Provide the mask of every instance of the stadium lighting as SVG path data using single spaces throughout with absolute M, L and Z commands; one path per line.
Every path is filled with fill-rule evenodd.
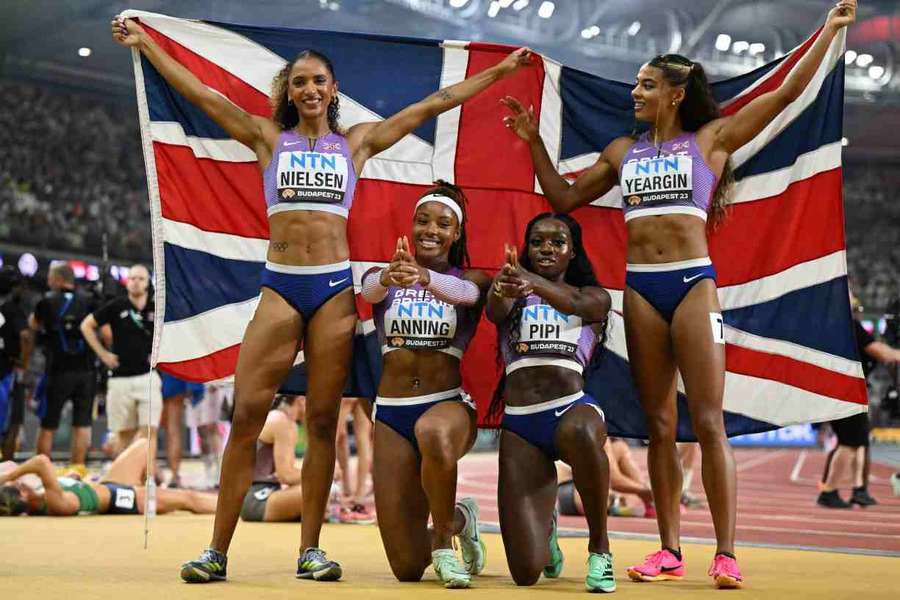
M 529 0 L 517 0 L 513 5 L 513 9 L 517 11 L 520 11 L 529 5 Z
M 740 54 L 745 51 L 749 49 L 750 45 L 747 41 L 740 40 L 742 41 L 737 41 L 732 44 L 732 51 L 736 54 Z
M 883 76 L 885 72 L 885 67 L 878 65 L 873 65 L 869 67 L 868 72 L 869 77 L 875 80 L 879 79 Z
M 731 45 L 732 40 L 731 36 L 727 34 L 722 33 L 717 36 L 715 44 L 716 49 L 722 52 L 728 51 Z
M 634 36 L 640 31 L 641 27 L 641 23 L 638 21 L 634 21 L 627 30 L 628 36 Z
M 501 8 L 500 3 L 496 0 L 494 0 L 490 5 L 487 13 L 488 17 L 492 18 L 496 17 L 499 12 Z
M 581 34 L 582 38 L 587 39 L 591 39 L 589 38 L 593 37 L 589 29 L 586 28 L 581 31 Z
M 511 6 L 513 2 L 513 0 L 498 0 L 501 8 L 505 9 Z
M 859 54 L 856 59 L 856 64 L 860 67 L 865 68 L 869 66 L 873 62 L 874 58 L 871 54 Z
M 26 252 L 21 255 L 17 265 L 21 274 L 27 277 L 33 276 L 38 271 L 38 262 L 36 258 L 33 254 Z
M 82 47 L 78 49 L 78 55 L 81 57 L 88 57 L 90 56 L 92 52 L 91 48 L 86 47 Z
M 453 8 L 463 8 L 467 3 L 468 5 L 469 0 L 449 0 L 449 5 Z
M 841 142 L 842 146 L 846 147 L 847 146 L 849 145 L 849 141 L 848 138 L 844 137 L 842 137 Z
M 540 6 L 538 11 L 538 15 L 543 18 L 548 19 L 553 15 L 555 8 L 555 3 L 550 1 L 544 1 Z
M 754 55 L 762 54 L 765 50 L 765 44 L 759 42 L 750 44 L 749 49 L 749 54 Z
M 858 55 L 856 51 L 852 50 L 847 50 L 845 54 L 845 64 L 849 65 L 853 63 L 856 59 Z
M 601 31 L 599 26 L 598 25 L 594 25 L 589 28 L 592 37 L 595 37 L 599 35 Z

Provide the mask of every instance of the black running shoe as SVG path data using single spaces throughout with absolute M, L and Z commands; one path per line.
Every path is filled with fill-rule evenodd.
M 327 559 L 326 554 L 321 548 L 307 548 L 297 560 L 297 570 L 296 577 L 299 579 L 313 579 L 319 581 L 337 581 L 342 575 L 342 569 L 338 563 Z
M 877 504 L 877 502 L 868 492 L 866 487 L 857 487 L 853 489 L 852 494 L 850 500 L 849 499 L 850 504 L 856 504 L 862 507 L 869 506 Z
M 843 500 L 836 489 L 829 492 L 821 492 L 817 499 L 817 504 L 824 507 L 842 509 L 848 509 L 852 507 L 851 504 Z
M 186 583 L 207 583 L 215 581 L 224 581 L 226 577 L 227 557 L 223 554 L 215 550 L 208 548 L 201 553 L 200 557 L 196 560 L 182 564 L 181 577 Z

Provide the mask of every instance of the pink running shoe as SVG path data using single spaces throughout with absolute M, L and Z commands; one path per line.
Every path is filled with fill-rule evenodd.
M 644 512 L 643 517 L 650 519 L 657 519 L 657 512 L 654 503 L 650 502 L 644 502 Z
M 666 548 L 645 557 L 645 562 L 641 565 L 629 567 L 626 572 L 632 580 L 638 582 L 648 582 L 670 580 L 681 580 L 685 574 L 685 569 L 683 559 L 679 559 Z
M 714 580 L 717 587 L 721 589 L 733 589 L 742 587 L 743 580 L 735 559 L 723 554 L 717 554 L 714 559 L 708 573 Z
M 338 518 L 340 523 L 348 524 L 369 525 L 374 524 L 376 520 L 375 516 L 362 504 L 355 504 L 348 508 L 341 508 L 340 513 Z

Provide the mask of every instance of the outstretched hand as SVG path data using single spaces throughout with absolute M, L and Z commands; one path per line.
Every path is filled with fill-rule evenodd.
M 856 21 L 857 5 L 857 0 L 840 0 L 829 12 L 826 21 L 826 26 L 830 26 L 836 31 L 848 26 Z
M 127 47 L 133 47 L 139 44 L 141 36 L 145 33 L 143 29 L 135 20 L 118 15 L 111 20 L 112 37 L 118 43 Z
M 503 124 L 526 142 L 531 142 L 539 138 L 538 122 L 532 105 L 526 110 L 519 100 L 512 96 L 506 96 L 499 101 L 511 111 L 511 115 L 503 116 Z

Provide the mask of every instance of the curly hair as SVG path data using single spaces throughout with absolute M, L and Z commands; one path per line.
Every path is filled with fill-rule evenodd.
M 468 200 L 464 192 L 460 187 L 440 179 L 434 181 L 434 186 L 423 193 L 420 197 L 434 194 L 446 197 L 454 202 L 459 206 L 463 218 L 459 225 L 460 237 L 451 244 L 448 254 L 448 262 L 451 266 L 462 269 L 468 268 L 471 263 L 467 248 L 466 226 L 467 222 L 467 208 Z
M 677 110 L 684 130 L 694 132 L 700 129 L 703 125 L 721 117 L 721 112 L 714 96 L 703 66 L 679 54 L 666 54 L 654 57 L 647 65 L 660 69 L 665 80 L 671 85 L 685 88 L 685 96 Z M 727 216 L 728 195 L 734 183 L 733 169 L 729 158 L 724 167 L 722 174 L 717 183 L 710 207 L 710 222 L 713 227 L 723 222 Z
M 301 52 L 291 61 L 287 62 L 283 68 L 276 74 L 272 81 L 270 99 L 272 110 L 272 119 L 283 130 L 290 130 L 297 126 L 300 120 L 298 110 L 291 100 L 287 97 L 288 81 L 293 66 L 300 60 L 312 58 L 317 60 L 324 64 L 332 79 L 336 80 L 333 64 L 327 56 L 313 49 L 308 49 Z M 327 109 L 328 125 L 332 132 L 340 133 L 339 115 L 340 105 L 339 96 L 335 95 Z
M 560 214 L 545 212 L 537 215 L 526 225 L 523 249 L 519 257 L 519 262 L 528 272 L 534 268 L 528 253 L 528 243 L 535 224 L 547 219 L 555 219 L 564 223 L 570 231 L 574 254 L 564 274 L 564 282 L 578 288 L 591 286 L 600 287 L 591 262 L 584 247 L 581 225 L 568 214 Z M 514 304 L 507 318 L 507 339 L 502 339 L 502 327 L 497 325 L 497 364 L 503 366 L 502 344 L 506 343 L 509 350 L 514 351 L 519 339 L 522 314 L 526 302 L 526 298 L 518 298 Z M 492 416 L 498 415 L 503 405 L 502 400 L 506 377 L 504 372 L 495 390 L 487 413 Z M 598 359 L 607 338 L 608 319 L 601 324 L 601 336 L 598 342 L 598 347 L 591 359 L 592 364 Z

